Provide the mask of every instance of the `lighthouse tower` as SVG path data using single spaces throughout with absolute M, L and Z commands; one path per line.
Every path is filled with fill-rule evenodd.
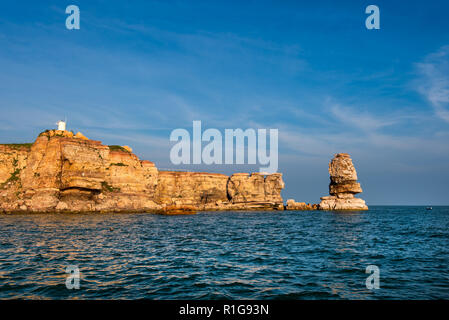
M 61 120 L 57 122 L 58 128 L 57 130 L 65 131 L 66 129 L 66 122 Z

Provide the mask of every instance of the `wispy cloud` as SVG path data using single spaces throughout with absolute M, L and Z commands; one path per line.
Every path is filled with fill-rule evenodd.
M 436 115 L 445 121 L 449 123 L 449 112 L 448 108 L 449 100 L 449 45 L 441 47 L 438 51 L 427 56 L 423 62 L 416 64 L 420 76 L 418 90 L 422 94 L 427 98 L 434 108 Z
M 323 104 L 325 109 L 329 111 L 324 119 L 324 112 L 316 113 L 314 117 L 323 117 L 323 123 L 327 123 L 316 128 L 306 128 L 298 125 L 281 123 L 275 124 L 279 129 L 280 146 L 288 152 L 312 158 L 316 157 L 327 158 L 333 153 L 344 152 L 361 155 L 382 152 L 400 160 L 404 165 L 410 160 L 410 155 L 419 150 L 425 154 L 444 156 L 449 155 L 447 148 L 446 133 L 431 131 L 427 132 L 414 130 L 410 125 L 428 121 L 428 118 L 423 117 L 420 113 L 413 113 L 406 111 L 398 111 L 393 114 L 377 114 L 335 101 L 333 98 L 326 98 Z M 398 130 L 399 127 L 404 131 Z
M 330 108 L 331 114 L 338 120 L 344 123 L 363 130 L 368 131 L 372 131 L 396 124 L 401 120 L 399 118 L 385 117 L 381 117 L 375 116 L 371 113 L 358 111 L 358 110 L 343 106 L 337 103 L 331 103 Z

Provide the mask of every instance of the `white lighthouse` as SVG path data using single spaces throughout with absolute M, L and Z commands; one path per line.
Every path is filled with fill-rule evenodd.
M 61 120 L 57 122 L 58 128 L 58 130 L 65 131 L 66 129 L 66 122 Z

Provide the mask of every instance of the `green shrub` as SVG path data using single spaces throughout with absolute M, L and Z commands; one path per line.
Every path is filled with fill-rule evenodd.
M 121 146 L 117 145 L 110 145 L 108 146 L 111 151 L 120 151 L 124 152 L 129 153 L 129 151 Z
M 129 166 L 123 163 L 111 163 L 111 166 Z
M 16 169 L 11 175 L 6 182 L 6 183 L 11 182 L 13 182 L 19 180 L 20 171 L 21 171 L 20 169 Z
M 105 181 L 101 182 L 103 191 L 112 192 L 120 192 L 120 188 L 115 188 L 111 186 Z
M 27 149 L 31 149 L 33 143 L 24 143 L 20 144 L 2 144 L 0 145 L 6 146 L 13 149 L 19 150 L 23 148 Z
M 20 169 L 15 169 L 15 170 L 11 175 L 5 182 L 0 185 L 0 188 L 2 188 L 7 184 L 10 182 L 15 182 L 19 180 L 20 176 Z

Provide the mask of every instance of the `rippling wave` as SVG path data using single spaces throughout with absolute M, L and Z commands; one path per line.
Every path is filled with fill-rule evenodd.
M 0 298 L 49 299 L 334 299 L 449 299 L 449 207 L 436 207 L 430 212 L 421 207 L 373 207 L 367 212 L 338 213 L 334 212 L 207 212 L 183 216 L 165 216 L 149 214 L 56 214 L 0 215 Z M 80 290 L 70 290 L 65 287 L 67 265 L 77 265 L 81 271 Z M 367 265 L 377 265 L 380 269 L 380 290 L 368 290 L 365 285 Z

